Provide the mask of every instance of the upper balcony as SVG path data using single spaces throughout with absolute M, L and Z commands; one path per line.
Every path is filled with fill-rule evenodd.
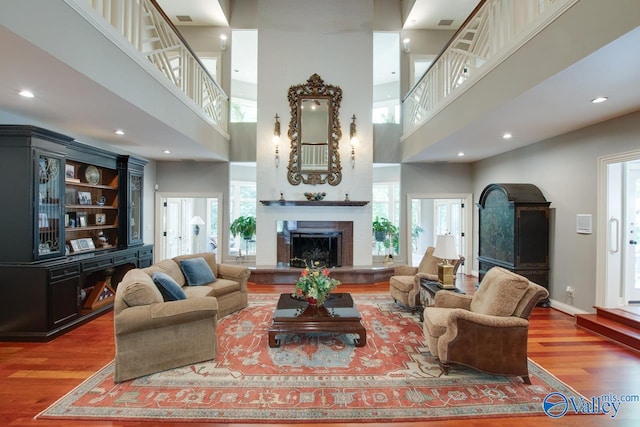
M 637 56 L 631 54 L 640 39 L 637 17 L 640 12 L 640 2 L 619 2 L 614 9 L 603 2 L 592 0 L 485 0 L 480 3 L 423 76 L 403 99 L 402 162 L 433 162 L 438 161 L 471 162 L 507 151 L 629 112 L 640 107 L 640 100 L 628 90 L 635 78 L 632 70 L 637 69 Z M 616 102 L 597 109 L 593 109 L 589 101 L 602 93 L 614 98 Z M 511 132 L 515 137 L 506 145 L 502 139 L 503 132 Z M 458 152 L 464 152 L 464 157 L 458 157 Z
M 155 159 L 168 158 L 161 151 L 171 149 L 170 159 L 228 160 L 230 150 L 227 129 L 228 96 L 211 77 L 167 18 L 152 0 L 54 0 L 45 2 L 29 0 L 9 0 L 3 3 L 0 19 L 1 54 L 5 65 L 3 77 L 7 86 L 20 87 L 28 82 L 36 93 L 36 98 L 28 105 L 18 97 L 6 97 L 0 104 L 0 120 L 7 122 L 27 122 L 57 131 L 95 145 L 107 143 L 139 156 Z M 114 129 L 125 129 L 125 136 L 114 135 Z

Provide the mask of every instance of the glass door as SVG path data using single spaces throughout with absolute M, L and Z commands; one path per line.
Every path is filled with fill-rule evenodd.
M 630 162 L 625 164 L 626 174 L 626 197 L 624 198 L 626 209 L 624 221 L 625 223 L 625 237 L 623 241 L 624 253 L 624 268 L 625 300 L 631 304 L 640 304 L 640 224 L 640 161 Z
M 162 259 L 171 258 L 181 255 L 192 254 L 203 252 L 211 252 L 218 253 L 218 249 L 221 242 L 219 236 L 221 213 L 219 209 L 221 194 L 214 197 L 203 197 L 161 196 L 162 215 L 161 222 L 163 227 L 161 248 L 162 252 Z
M 409 260 L 411 265 L 418 266 L 428 247 L 435 246 L 438 234 L 451 234 L 455 236 L 458 252 L 469 260 L 471 240 L 467 241 L 465 234 L 465 225 L 471 222 L 471 211 L 465 209 L 465 205 L 471 204 L 471 194 L 451 195 L 409 195 L 408 197 L 408 205 L 410 210 L 408 218 L 408 224 L 410 233 Z M 464 272 L 464 267 L 459 271 Z
M 143 176 L 141 173 L 130 171 L 128 180 L 129 186 L 129 195 L 128 218 L 129 224 L 128 237 L 129 245 L 142 244 L 143 240 L 142 235 L 142 202 Z
M 35 239 L 34 244 L 34 259 L 42 259 L 64 255 L 66 250 L 64 242 L 64 157 L 37 150 L 35 150 L 34 165 L 37 194 L 35 194 L 36 202 L 36 214 L 34 220 Z

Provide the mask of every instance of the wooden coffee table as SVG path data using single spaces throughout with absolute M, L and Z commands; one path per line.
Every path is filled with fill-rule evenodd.
M 361 322 L 361 316 L 349 293 L 332 293 L 321 307 L 310 306 L 306 301 L 287 294 L 281 294 L 274 314 L 272 324 L 268 331 L 269 347 L 277 347 L 281 346 L 281 340 L 276 338 L 277 334 L 327 332 L 341 334 L 356 334 L 360 337 L 353 340 L 356 347 L 363 347 L 366 343 L 366 331 Z

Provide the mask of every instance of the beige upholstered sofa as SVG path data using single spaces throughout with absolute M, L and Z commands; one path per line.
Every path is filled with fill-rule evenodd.
M 434 307 L 425 307 L 423 328 L 431 354 L 437 358 L 445 376 L 451 364 L 465 365 L 486 373 L 508 376 L 520 376 L 525 383 L 530 384 L 527 359 L 528 319 L 537 303 L 548 296 L 547 290 L 524 277 L 500 267 L 494 267 L 487 272 L 473 296 L 459 294 L 443 290 L 436 293 Z
M 251 272 L 244 266 L 217 264 L 214 253 L 202 253 L 163 260 L 147 268 L 129 270 L 117 287 L 114 305 L 114 324 L 116 349 L 114 381 L 119 382 L 168 369 L 215 358 L 217 352 L 217 339 L 216 335 L 217 319 L 247 306 L 247 281 Z M 215 281 L 199 286 L 189 286 L 180 266 L 180 260 L 203 258 L 215 277 Z M 157 272 L 167 274 L 181 287 L 186 299 L 167 302 L 151 277 Z

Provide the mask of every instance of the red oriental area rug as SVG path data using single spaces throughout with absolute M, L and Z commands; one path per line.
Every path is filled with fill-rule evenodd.
M 316 333 L 284 335 L 283 346 L 269 349 L 267 332 L 277 300 L 277 295 L 251 295 L 248 308 L 221 319 L 218 328 L 219 353 L 215 360 L 166 371 L 120 384 L 113 382 L 113 364 L 108 365 L 40 414 L 38 418 L 101 420 L 125 420 L 237 422 L 394 422 L 500 416 L 544 415 L 541 402 L 551 391 L 579 397 L 575 391 L 532 362 L 529 367 L 532 385 L 526 385 L 518 378 L 507 378 L 487 375 L 462 367 L 454 367 L 448 376 L 444 376 L 429 353 L 418 318 L 393 302 L 388 295 L 354 296 L 368 334 L 365 347 L 354 347 L 354 336 Z

